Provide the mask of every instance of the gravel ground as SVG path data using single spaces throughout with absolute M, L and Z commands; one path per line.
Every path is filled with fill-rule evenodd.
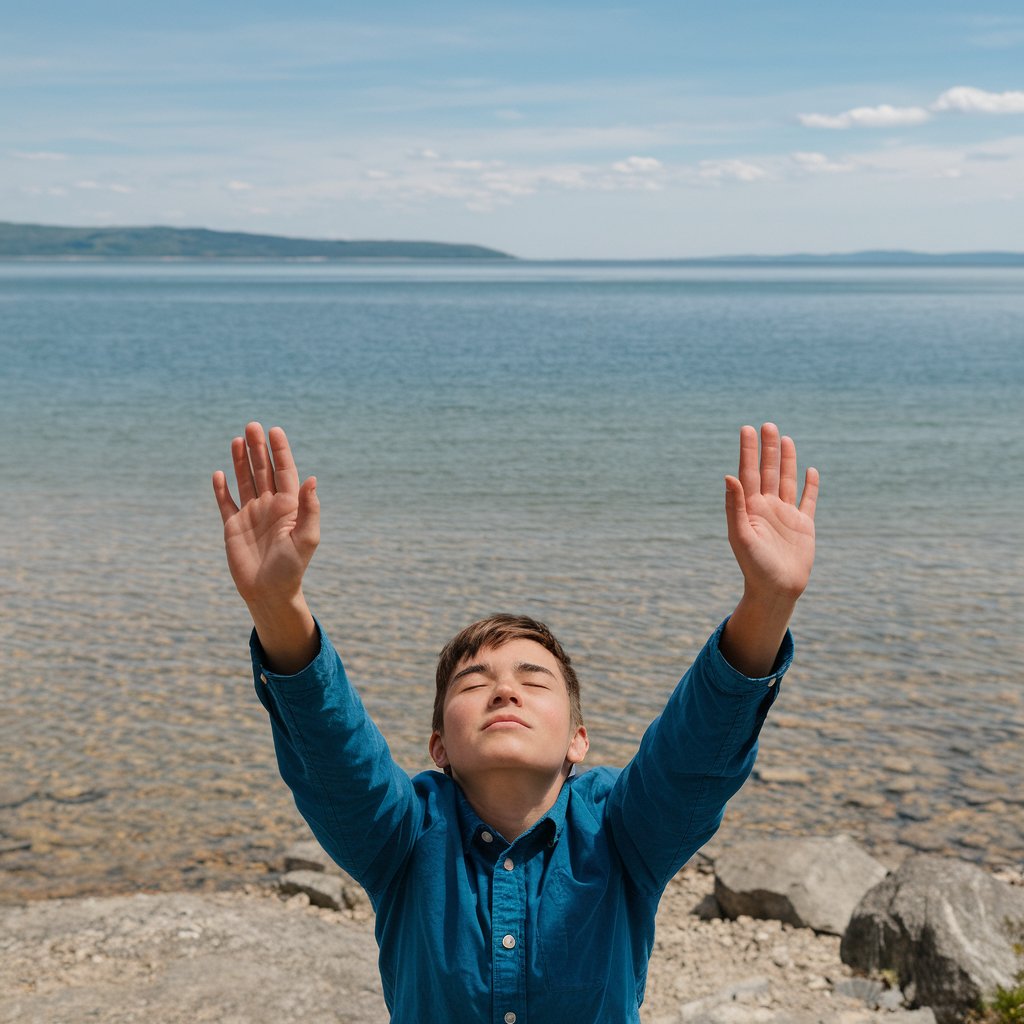
M 369 914 L 358 910 L 337 912 L 310 906 L 305 894 L 284 899 L 266 887 L 250 886 L 239 892 L 208 894 L 167 894 L 43 901 L 0 910 L 0 1023 L 21 1024 L 126 1024 L 130 1022 L 277 1024 L 312 1020 L 350 1024 L 384 1024 L 387 1020 L 376 971 L 376 951 Z M 863 1002 L 833 992 L 834 984 L 852 975 L 839 959 L 839 939 L 771 921 L 702 919 L 691 912 L 712 890 L 713 877 L 705 865 L 684 869 L 668 887 L 659 914 L 657 939 L 642 1016 L 645 1024 L 868 1024 L 927 1019 L 918 1015 L 870 1011 Z

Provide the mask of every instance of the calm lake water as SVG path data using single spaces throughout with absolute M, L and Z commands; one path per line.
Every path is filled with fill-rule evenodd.
M 594 763 L 623 763 L 695 652 L 736 600 L 741 582 L 725 538 L 722 475 L 735 469 L 738 426 L 775 419 L 822 474 L 816 571 L 794 622 L 798 657 L 763 739 L 759 771 L 731 806 L 721 835 L 852 833 L 875 849 L 935 849 L 992 864 L 1024 861 L 1024 627 L 1021 596 L 1024 489 L 1024 270 L 693 267 L 667 264 L 174 264 L 0 263 L 0 470 L 6 502 L 0 549 L 4 707 L 0 715 L 0 901 L 79 893 L 229 885 L 258 875 L 304 827 L 277 775 L 268 726 L 249 677 L 246 614 L 226 571 L 209 474 L 228 465 L 228 443 L 249 418 L 287 427 L 302 471 L 319 476 L 324 536 L 308 578 L 309 597 L 403 766 L 419 771 L 426 761 L 435 652 L 464 623 L 495 610 L 521 610 L 549 621 L 580 667 Z

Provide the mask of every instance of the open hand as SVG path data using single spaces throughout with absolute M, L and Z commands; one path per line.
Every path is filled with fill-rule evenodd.
M 797 462 L 795 445 L 791 437 L 780 437 L 776 424 L 766 423 L 761 428 L 761 456 L 758 464 L 758 434 L 752 426 L 741 427 L 738 477 L 726 476 L 726 512 L 729 542 L 745 579 L 745 592 L 760 598 L 795 600 L 806 588 L 814 558 L 815 542 L 814 516 L 819 484 L 818 471 L 812 468 L 806 470 L 802 497 L 797 505 Z
M 290 601 L 300 592 L 303 575 L 319 542 L 319 504 L 316 494 L 316 479 L 312 476 L 301 485 L 285 432 L 279 427 L 271 428 L 269 435 L 270 451 L 261 424 L 252 422 L 247 425 L 244 437 L 233 438 L 231 450 L 239 498 L 238 506 L 232 499 L 224 472 L 218 471 L 213 476 L 213 487 L 224 525 L 224 538 L 229 568 L 239 593 L 250 607 Z

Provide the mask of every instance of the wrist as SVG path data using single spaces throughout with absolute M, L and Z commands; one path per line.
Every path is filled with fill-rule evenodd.
M 266 667 L 279 674 L 288 675 L 297 673 L 314 659 L 319 650 L 319 637 L 315 621 L 301 591 L 289 596 L 277 596 L 247 603 L 263 651 Z
M 796 598 L 774 593 L 749 592 L 745 589 L 720 638 L 720 649 L 724 657 L 735 669 L 752 678 L 762 678 L 772 671 L 795 606 Z

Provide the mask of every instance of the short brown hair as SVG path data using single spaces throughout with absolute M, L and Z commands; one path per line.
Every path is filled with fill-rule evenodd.
M 464 658 L 476 655 L 484 647 L 498 648 L 518 638 L 536 642 L 552 654 L 559 663 L 568 693 L 572 724 L 577 727 L 583 724 L 579 682 L 569 656 L 545 624 L 524 615 L 497 614 L 478 621 L 466 627 L 448 642 L 439 654 L 436 675 L 436 692 L 433 713 L 432 729 L 439 733 L 443 731 L 443 714 L 444 702 L 455 668 Z

